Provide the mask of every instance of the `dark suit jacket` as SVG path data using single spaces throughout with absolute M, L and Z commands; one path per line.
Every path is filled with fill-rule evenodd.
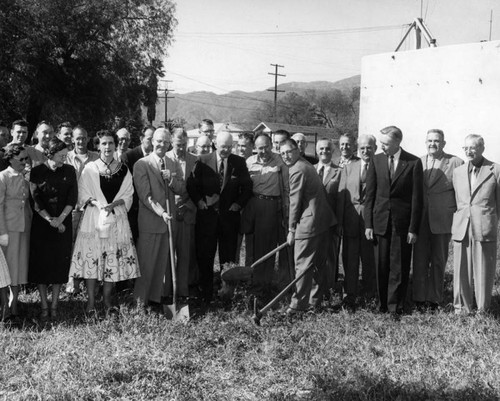
M 220 184 L 220 177 L 217 171 L 217 157 L 216 152 L 199 156 L 194 168 L 187 181 L 187 190 L 193 202 L 197 205 L 199 200 L 207 201 L 205 197 L 219 194 L 219 205 L 218 207 L 220 211 L 227 211 L 232 204 L 236 203 L 243 208 L 252 195 L 252 182 L 246 164 L 245 159 L 239 156 L 231 154 L 226 161 L 228 163 L 222 190 Z
M 423 187 L 424 191 L 423 204 L 424 209 L 423 218 L 427 218 L 430 229 L 433 234 L 450 234 L 453 218 L 453 214 L 457 209 L 454 189 L 453 184 L 453 170 L 464 163 L 460 158 L 445 153 L 438 168 L 427 170 L 427 156 L 420 157 L 424 168 L 423 175 Z
M 144 154 L 140 145 L 132 149 L 127 150 L 121 157 L 122 162 L 126 164 L 132 174 L 133 174 L 133 169 L 136 162 L 140 159 L 144 157 Z
M 314 237 L 326 231 L 337 222 L 333 212 L 328 203 L 325 189 L 315 168 L 308 162 L 300 157 L 295 164 L 289 168 L 290 196 L 289 229 L 295 230 L 295 238 L 299 240 Z
M 423 191 L 422 187 L 423 171 L 421 159 L 407 152 L 402 149 L 400 157 L 395 173 L 394 178 L 391 183 L 389 178 L 388 157 L 383 153 L 374 156 L 367 173 L 366 188 L 366 195 L 364 215 L 366 228 L 373 228 L 374 234 L 382 236 L 387 233 L 390 219 L 398 234 L 402 236 L 410 232 L 418 234 L 421 218 L 423 202 Z

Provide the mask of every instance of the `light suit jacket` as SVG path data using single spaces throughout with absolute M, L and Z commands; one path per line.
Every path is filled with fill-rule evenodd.
M 336 213 L 344 235 L 350 237 L 359 237 L 360 233 L 360 226 L 361 220 L 364 224 L 363 212 L 364 210 L 364 199 L 361 201 L 361 158 L 344 166 L 341 176 L 339 187 L 339 192 Z
M 468 225 L 471 224 L 473 238 L 477 241 L 486 242 L 496 241 L 497 237 L 498 218 L 498 214 L 500 210 L 500 166 L 488 160 L 484 159 L 482 166 L 477 177 L 476 184 L 473 188 L 470 188 L 470 181 L 468 172 L 470 161 L 455 169 L 453 175 L 453 182 L 457 205 L 457 211 L 453 214 L 452 239 L 456 241 L 461 241 L 464 239 L 468 229 Z
M 134 183 L 139 200 L 139 213 L 138 218 L 139 232 L 154 233 L 165 233 L 167 230 L 167 226 L 161 216 L 167 210 L 166 201 L 168 196 L 172 216 L 175 216 L 175 202 L 174 193 L 185 196 L 185 183 L 182 179 L 182 171 L 178 165 L 169 158 L 164 157 L 165 163 L 165 168 L 173 173 L 175 173 L 168 184 L 162 177 L 156 160 L 154 154 L 149 155 L 140 159 L 135 163 L 133 175 Z
M 327 195 L 328 202 L 332 210 L 332 211 L 336 211 L 336 208 L 338 196 L 339 184 L 341 177 L 341 173 L 342 169 L 338 166 L 332 162 L 330 162 L 330 168 L 327 173 L 323 178 L 323 185 L 325 188 Z M 322 166 L 318 163 L 313 166 L 319 174 L 319 168 Z
M 435 168 L 431 170 L 427 168 L 427 155 L 421 158 L 423 169 L 423 184 L 424 194 L 423 199 L 424 213 L 422 213 L 422 218 L 427 218 L 430 229 L 433 234 L 447 234 L 451 233 L 453 214 L 456 210 L 456 206 L 455 193 L 453 183 L 453 172 L 455 168 L 465 163 L 460 158 L 445 153 L 438 168 Z
M 314 167 L 308 162 L 299 158 L 295 164 L 289 168 L 290 197 L 289 228 L 295 231 L 295 238 L 300 240 L 313 237 L 321 234 L 337 223 L 336 218 L 328 203 L 326 192 L 319 176 Z
M 196 220 L 196 207 L 190 198 L 186 191 L 185 196 L 175 195 L 175 204 L 178 209 L 181 205 L 185 205 L 185 211 L 183 215 L 183 221 L 187 224 L 195 224 Z M 185 162 L 185 174 L 181 176 L 185 183 L 194 167 L 197 160 L 197 157 L 187 152 L 186 151 Z M 166 157 L 176 163 L 178 169 L 182 172 L 182 168 L 176 160 L 175 155 L 173 150 L 166 153 Z

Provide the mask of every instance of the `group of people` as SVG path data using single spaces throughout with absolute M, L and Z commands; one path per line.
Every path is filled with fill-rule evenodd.
M 378 299 L 380 311 L 399 316 L 404 312 L 412 265 L 413 300 L 419 310 L 438 308 L 443 300 L 444 273 L 451 239 L 454 245 L 454 311 L 471 313 L 475 301 L 478 311 L 486 311 L 490 304 L 496 261 L 497 217 L 500 210 L 500 166 L 483 158 L 484 140 L 478 135 L 466 136 L 464 150 L 467 163 L 444 152 L 444 133 L 438 129 L 429 130 L 426 139 L 428 154 L 419 158 L 401 149 L 402 131 L 394 126 L 383 128 L 378 141 L 383 152 L 376 154 L 378 140 L 372 135 L 340 135 L 338 146 L 340 157 L 332 139 L 319 139 L 315 147 L 317 158 L 306 154 L 307 142 L 305 135 L 282 130 L 257 136 L 241 134 L 236 144 L 228 131 L 215 134 L 213 121 L 203 120 L 199 125 L 199 136 L 194 147 L 189 147 L 186 130 L 145 127 L 140 136 L 140 145 L 129 150 L 131 135 L 127 129 L 96 132 L 97 152 L 88 150 L 89 133 L 82 127 L 63 122 L 55 131 L 45 120 L 39 123 L 33 135 L 36 145 L 27 146 L 28 126 L 22 119 L 13 122 L 10 132 L 0 129 L 3 151 L 0 178 L 0 293 L 3 318 L 17 319 L 19 286 L 28 283 L 37 284 L 41 301 L 40 319 L 56 318 L 61 284 L 77 293 L 83 280 L 87 290 L 86 314 L 96 314 L 96 283 L 101 282 L 106 315 L 119 314 L 113 299 L 113 287 L 128 282 L 133 288 L 133 299 L 140 305 L 172 303 L 172 267 L 176 270 L 178 295 L 184 302 L 193 296 L 210 305 L 217 289 L 213 266 L 217 250 L 221 270 L 238 263 L 243 242 L 246 250 L 245 265 L 249 265 L 285 242 L 289 245 L 278 254 L 278 264 L 273 256 L 254 267 L 252 283 L 254 291 L 275 291 L 299 276 L 287 313 L 292 315 L 317 308 L 338 280 L 340 259 L 344 273 L 342 305 L 354 311 L 360 295 Z M 47 294 L 49 284 L 53 290 L 50 303 Z

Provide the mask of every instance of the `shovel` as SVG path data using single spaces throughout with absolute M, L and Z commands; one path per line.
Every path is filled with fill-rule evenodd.
M 243 281 L 247 281 L 251 279 L 254 267 L 263 262 L 269 258 L 277 253 L 289 244 L 285 242 L 256 261 L 250 266 L 236 266 L 232 268 L 225 270 L 221 275 L 221 277 L 224 281 L 233 283 Z
M 164 309 L 164 313 L 167 319 L 177 321 L 188 321 L 190 317 L 189 312 L 189 305 L 185 304 L 177 305 L 177 281 L 175 259 L 174 253 L 173 238 L 173 233 L 171 220 L 169 219 L 167 222 L 168 232 L 169 230 L 169 248 L 171 267 L 171 272 L 173 292 L 172 301 L 173 299 L 173 304 L 169 305 L 165 305 Z M 170 203 L 167 195 L 166 204 L 167 212 L 170 216 Z
M 260 310 L 257 307 L 257 298 L 254 299 L 254 314 L 252 317 L 253 322 L 260 327 L 261 319 L 265 313 L 269 310 L 282 298 L 283 298 L 290 289 L 292 287 L 310 270 L 316 266 L 312 265 L 307 269 L 305 270 L 299 275 L 282 290 L 278 295 Z

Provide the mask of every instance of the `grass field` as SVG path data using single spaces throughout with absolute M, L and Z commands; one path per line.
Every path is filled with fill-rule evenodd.
M 364 305 L 354 314 L 328 307 L 322 312 L 291 320 L 275 310 L 263 318 L 261 328 L 252 323 L 248 299 L 242 289 L 237 302 L 224 308 L 199 313 L 187 324 L 170 322 L 157 313 L 145 314 L 136 309 L 122 307 L 119 320 L 86 320 L 83 313 L 84 300 L 64 299 L 60 305 L 62 322 L 42 327 L 36 318 L 38 310 L 36 294 L 24 294 L 22 309 L 26 317 L 23 328 L 0 328 L 0 345 L 3 350 L 0 356 L 0 398 L 10 400 L 99 400 L 118 399 L 141 400 L 494 400 L 500 399 L 500 323 L 499 286 L 496 282 L 492 314 L 463 317 L 455 316 L 448 307 L 437 313 L 405 315 L 400 322 L 393 321 L 388 315 L 377 314 L 374 304 Z M 451 302 L 451 275 L 447 274 L 446 299 Z

